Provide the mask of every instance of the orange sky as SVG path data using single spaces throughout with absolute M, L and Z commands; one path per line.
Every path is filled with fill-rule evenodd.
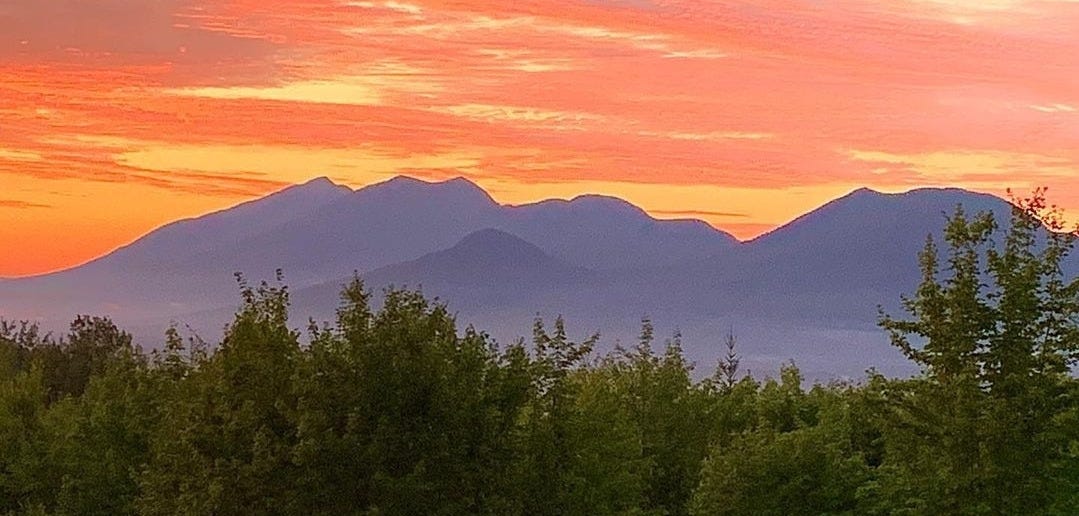
M 1079 0 L 406 0 L 97 0 L 90 2 L 4 1 L 0 6 L 0 243 L 0 276 L 26 275 L 71 266 L 113 249 L 170 220 L 222 208 L 319 175 L 358 187 L 402 173 L 431 180 L 466 175 L 508 204 L 592 192 L 620 195 L 662 217 L 699 217 L 745 238 L 756 234 L 861 185 L 892 191 L 927 185 L 953 185 L 997 193 L 1048 185 L 1051 199 L 1074 213 L 1079 207 Z

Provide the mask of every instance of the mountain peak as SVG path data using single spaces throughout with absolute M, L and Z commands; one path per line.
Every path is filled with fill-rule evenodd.
M 493 247 L 511 245 L 516 246 L 524 244 L 530 247 L 535 247 L 540 253 L 539 248 L 508 232 L 493 228 L 485 228 L 469 234 L 462 238 L 455 247 Z
M 869 187 L 861 187 L 849 193 L 846 197 L 879 197 L 888 195 L 884 193 L 873 189 Z
M 493 260 L 500 261 L 506 260 L 522 263 L 534 262 L 547 258 L 546 254 L 537 246 L 524 240 L 517 236 L 501 230 L 492 228 L 486 228 L 474 232 L 466 236 L 449 251 L 460 257 L 468 257 L 479 262 L 485 262 Z
M 301 186 L 310 187 L 328 186 L 333 187 L 337 187 L 342 186 L 332 181 L 328 176 L 320 176 L 309 180 L 299 185 Z
M 461 202 L 467 201 L 478 202 L 484 204 L 497 204 L 486 191 L 473 182 L 462 177 L 458 177 L 443 181 L 428 181 L 408 176 L 400 175 L 383 182 L 372 184 L 356 191 L 365 195 L 378 194 L 395 196 L 402 195 L 412 197 L 431 197 L 432 195 L 448 197 Z
M 276 193 L 293 192 L 352 192 L 350 188 L 344 185 L 336 183 L 326 176 L 320 176 L 302 183 L 296 184 L 279 191 Z
M 442 182 L 442 184 L 451 185 L 455 185 L 461 187 L 471 188 L 478 189 L 482 189 L 478 184 L 471 180 L 462 176 L 458 176 Z
M 991 195 L 972 191 L 957 187 L 921 187 L 894 193 L 884 192 L 867 187 L 861 187 L 842 197 L 836 200 L 859 197 L 866 198 L 887 198 L 898 199 L 913 198 L 929 196 L 954 196 L 958 198 L 997 198 Z
M 382 186 L 387 187 L 393 187 L 402 188 L 419 186 L 432 184 L 428 182 L 411 176 L 398 175 L 393 177 L 388 180 L 370 185 L 372 187 Z
M 643 209 L 621 198 L 597 194 L 583 194 L 568 200 L 562 199 L 549 199 L 527 204 L 515 206 L 515 208 L 527 212 L 533 212 L 555 208 L 559 214 L 566 216 L 598 215 L 629 216 L 635 218 L 649 217 Z
M 387 180 L 369 185 L 372 187 L 380 186 L 385 187 L 406 188 L 457 187 L 465 187 L 481 189 L 477 184 L 465 178 L 460 176 L 441 181 L 430 181 L 410 176 L 402 175 L 397 175 Z
M 570 205 L 580 208 L 610 210 L 618 213 L 640 215 L 646 215 L 645 211 L 639 207 L 621 198 L 606 195 L 596 194 L 584 194 L 576 197 L 569 202 Z
M 898 193 L 885 193 L 866 188 L 861 188 L 801 216 L 783 226 L 755 239 L 750 242 L 770 242 L 783 241 L 778 245 L 790 248 L 809 248 L 824 238 L 839 239 L 850 234 L 867 234 L 879 239 L 880 247 L 891 241 L 907 241 L 897 234 L 905 231 L 915 236 L 924 237 L 924 229 L 944 227 L 944 214 L 952 212 L 957 205 L 963 205 L 968 213 L 988 211 L 998 214 L 1007 213 L 1007 202 L 988 194 L 979 193 L 957 188 L 921 188 Z M 803 238 L 802 243 L 793 244 L 783 239 Z

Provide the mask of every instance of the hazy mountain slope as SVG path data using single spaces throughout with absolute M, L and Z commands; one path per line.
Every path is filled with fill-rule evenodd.
M 237 206 L 201 217 L 170 223 L 99 261 L 125 267 L 170 265 L 214 250 L 233 246 L 239 242 L 255 236 L 271 232 L 290 221 L 298 219 L 316 210 L 348 196 L 352 191 L 347 187 L 335 184 L 326 178 L 322 177 Z
M 787 319 L 814 320 L 870 325 L 876 321 L 878 304 L 890 310 L 897 310 L 900 294 L 913 292 L 920 278 L 917 255 L 931 233 L 939 243 L 948 216 L 961 204 L 969 215 L 990 210 L 1005 228 L 1010 216 L 1010 204 L 996 197 L 957 189 L 921 189 L 899 194 L 887 194 L 861 189 L 827 204 L 785 225 L 742 246 L 738 253 L 719 256 L 685 271 L 687 275 L 680 284 L 690 282 L 705 283 L 725 294 L 712 302 L 739 312 L 751 314 L 768 314 Z M 708 306 L 708 299 L 695 298 L 694 303 Z
M 313 284 L 356 271 L 366 271 L 407 260 L 450 246 L 472 231 L 492 225 L 501 209 L 483 190 L 463 179 L 439 183 L 428 183 L 403 177 L 361 189 L 304 217 L 289 221 L 274 232 L 257 236 L 216 252 L 219 261 L 231 259 L 244 270 L 268 270 L 283 268 L 291 282 L 301 285 Z
M 550 301 L 593 285 L 601 279 L 595 272 L 568 264 L 543 252 L 540 248 L 513 235 L 496 229 L 484 229 L 466 236 L 453 247 L 426 255 L 414 260 L 378 269 L 361 275 L 367 287 L 376 293 L 389 286 L 422 290 L 426 295 L 439 297 L 451 303 L 451 308 L 476 313 L 515 310 L 533 314 L 543 306 L 548 306 Z M 332 315 L 341 289 L 353 276 L 348 276 L 297 291 L 294 295 L 296 314 L 313 315 L 323 319 Z
M 550 200 L 512 208 L 507 219 L 499 227 L 543 247 L 545 251 L 568 262 L 597 270 L 642 268 L 686 263 L 727 251 L 739 244 L 734 237 L 697 220 L 658 221 L 638 207 L 618 198 L 588 195 L 569 200 Z
M 211 340 L 229 318 L 238 298 L 232 271 L 243 270 L 253 281 L 271 277 L 275 268 L 283 268 L 294 295 L 296 321 L 332 318 L 340 288 L 359 270 L 373 291 L 387 285 L 418 287 L 449 302 L 462 321 L 487 329 L 504 340 L 528 333 L 529 322 L 538 313 L 550 318 L 561 314 L 585 332 L 600 331 L 612 340 L 631 340 L 643 314 L 686 334 L 687 351 L 699 360 L 714 357 L 712 337 L 731 325 L 752 349 L 746 355 L 756 364 L 777 364 L 792 357 L 819 370 L 851 375 L 873 365 L 901 368 L 905 365 L 874 328 L 879 304 L 896 314 L 900 295 L 913 292 L 919 279 L 917 256 L 928 234 L 940 235 L 948 215 L 961 203 L 969 214 L 991 209 L 1005 227 L 1011 206 L 1000 198 L 953 189 L 924 189 L 893 195 L 863 189 L 839 198 L 753 241 L 741 243 L 698 222 L 659 222 L 624 200 L 595 196 L 512 207 L 499 205 L 484 191 L 465 179 L 436 183 L 400 178 L 353 192 L 320 180 L 217 214 L 169 225 L 108 257 L 64 273 L 0 283 L 0 317 L 41 319 L 55 327 L 78 313 L 108 314 L 152 337 L 170 320 L 189 323 Z M 1068 263 L 1069 274 L 1079 273 L 1078 259 Z
M 730 236 L 697 223 L 657 221 L 624 201 L 594 197 L 517 207 L 502 207 L 476 185 L 462 178 L 436 183 L 401 177 L 354 191 L 321 178 L 221 212 L 168 225 L 111 254 L 86 265 L 60 273 L 5 283 L 0 290 L 0 311 L 13 316 L 63 320 L 78 312 L 107 313 L 134 319 L 201 310 L 230 302 L 235 294 L 234 272 L 242 272 L 252 279 L 271 278 L 277 268 L 283 269 L 290 284 L 299 288 L 360 271 L 367 271 L 408 260 L 452 246 L 467 234 L 485 228 L 503 228 L 535 243 L 552 255 L 577 266 L 643 267 L 656 263 L 688 262 L 719 251 L 732 243 Z
M 118 250 L 84 265 L 49 275 L 11 280 L 0 287 L 0 312 L 19 317 L 63 321 L 78 313 L 108 313 L 120 318 L 139 318 L 215 305 L 235 292 L 233 272 L 247 268 L 237 268 L 235 262 L 208 255 L 214 249 L 232 249 L 238 242 L 268 232 L 291 220 L 300 218 L 349 194 L 349 189 L 321 178 L 301 185 L 297 185 L 259 199 L 197 218 L 181 220 L 162 227 Z

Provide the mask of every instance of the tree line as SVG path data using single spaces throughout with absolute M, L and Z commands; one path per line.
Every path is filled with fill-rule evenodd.
M 344 289 L 334 323 L 310 324 L 306 339 L 288 325 L 289 291 L 281 283 L 241 284 L 242 304 L 220 343 L 212 346 L 171 329 L 162 348 L 146 353 L 108 318 L 78 317 L 62 338 L 44 335 L 31 323 L 0 323 L 0 514 L 552 514 L 682 515 L 687 514 L 1079 514 L 1079 385 L 1070 373 L 1079 352 L 1079 281 L 1065 277 L 1060 267 L 1074 241 L 1039 193 L 1017 204 L 1001 242 L 992 216 L 954 213 L 939 243 L 930 238 L 920 255 L 923 279 L 900 317 L 881 313 L 881 326 L 922 372 L 913 378 L 892 379 L 869 371 L 864 381 L 806 385 L 796 366 L 784 367 L 777 378 L 759 380 L 741 373 L 733 334 L 724 338 L 725 353 L 703 381 L 684 356 L 679 335 L 660 343 L 646 319 L 637 344 L 597 357 L 594 337 L 580 341 L 569 338 L 563 321 L 535 321 L 531 341 L 499 346 L 477 328 L 460 329 L 446 307 L 410 290 L 388 290 L 377 310 L 359 278 Z

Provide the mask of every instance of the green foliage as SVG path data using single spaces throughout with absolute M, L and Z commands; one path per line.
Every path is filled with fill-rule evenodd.
M 1041 190 L 1031 199 L 1017 202 L 1002 246 L 991 245 L 995 223 L 987 214 L 968 219 L 961 209 L 952 217 L 944 235 L 949 248 L 946 272 L 942 279 L 937 246 L 930 240 L 921 254 L 923 281 L 915 297 L 905 301 L 911 320 L 882 319 L 882 326 L 891 333 L 893 342 L 925 370 L 923 377 L 891 384 L 882 390 L 886 402 L 882 415 L 887 446 L 880 486 L 889 508 L 916 513 L 1010 514 L 1045 511 L 1060 505 L 1059 498 L 1076 486 L 1061 473 L 1073 468 L 1074 425 L 1063 424 L 1075 410 L 1074 381 L 1068 374 L 1079 348 L 1079 281 L 1065 282 L 1060 264 L 1070 251 L 1075 235 L 1065 233 L 1057 215 L 1046 207 Z
M 140 478 L 142 496 L 138 502 L 140 512 L 146 514 L 218 514 L 273 513 L 288 508 L 295 495 L 294 477 L 297 472 L 292 459 L 292 448 L 296 441 L 296 428 L 292 420 L 296 405 L 291 386 L 292 377 L 300 352 L 297 333 L 289 329 L 287 323 L 288 290 L 262 283 L 258 288 L 249 288 L 241 279 L 243 305 L 230 326 L 219 349 L 174 387 L 161 416 L 161 423 L 150 440 L 151 456 Z
M 321 513 L 343 513 L 358 507 L 394 514 L 497 513 L 506 505 L 507 476 L 512 458 L 511 430 L 528 395 L 527 365 L 512 352 L 499 356 L 485 336 L 470 329 L 460 338 L 453 319 L 442 305 L 432 305 L 416 292 L 388 291 L 382 310 L 372 315 L 361 283 L 357 280 L 345 290 L 335 330 L 315 330 L 311 345 L 295 381 L 299 437 L 295 452 L 305 506 Z
M 377 311 L 359 279 L 345 288 L 335 322 L 311 325 L 305 339 L 289 326 L 289 290 L 278 282 L 251 287 L 240 277 L 242 305 L 221 342 L 213 347 L 170 328 L 160 349 L 146 355 L 108 319 L 78 317 L 64 337 L 43 336 L 34 325 L 0 322 L 0 514 L 836 514 L 1079 514 L 1079 384 L 1070 374 L 1079 356 L 1079 283 L 1060 272 L 1073 242 L 1040 193 L 1018 204 L 1011 225 L 1002 233 L 990 216 L 956 213 L 946 229 L 943 250 L 931 239 L 921 254 L 923 282 L 906 304 L 907 318 L 881 317 L 895 345 L 924 370 L 912 379 L 888 379 L 872 372 L 860 383 L 807 386 L 796 366 L 783 367 L 777 378 L 756 379 L 741 373 L 733 331 L 713 373 L 698 381 L 677 334 L 658 350 L 651 321 L 644 320 L 638 344 L 600 357 L 593 352 L 599 337 L 572 340 L 562 319 L 535 322 L 531 347 L 521 342 L 501 348 L 475 328 L 459 329 L 448 308 L 416 292 L 388 290 Z
M 693 502 L 693 513 L 705 515 L 739 514 L 790 515 L 859 514 L 857 493 L 869 477 L 869 470 L 859 455 L 852 451 L 849 437 L 839 423 L 828 423 L 781 433 L 767 428 L 737 436 L 729 445 L 714 449 L 710 458 L 704 466 L 702 483 Z
M 705 390 L 694 382 L 692 376 L 693 367 L 683 356 L 681 337 L 676 334 L 658 355 L 654 349 L 654 334 L 651 321 L 645 319 L 638 345 L 633 350 L 619 350 L 598 370 L 618 392 L 618 404 L 627 409 L 639 437 L 643 463 L 644 498 L 642 507 L 645 511 L 674 515 L 687 513 L 687 501 L 699 482 L 700 465 L 706 455 L 713 423 L 710 400 Z

